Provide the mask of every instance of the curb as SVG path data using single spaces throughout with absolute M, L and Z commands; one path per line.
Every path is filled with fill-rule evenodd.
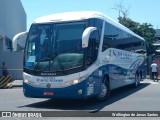
M 22 87 L 23 85 L 23 80 L 15 80 L 13 81 L 12 82 L 12 86 L 15 87 Z

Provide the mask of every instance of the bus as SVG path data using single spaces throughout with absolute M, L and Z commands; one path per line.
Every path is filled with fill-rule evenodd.
M 34 21 L 31 26 L 29 32 L 23 32 L 16 35 L 13 39 L 13 49 L 17 50 L 17 44 L 24 47 L 23 92 L 26 97 L 37 98 L 69 99 L 79 99 L 96 98 L 103 101 L 108 99 L 111 90 L 129 85 L 139 86 L 143 75 L 143 66 L 145 62 L 146 50 L 146 45 L 145 40 L 122 25 L 103 14 L 104 13 L 93 11 L 81 11 L 79 12 L 68 12 L 55 14 L 39 18 Z

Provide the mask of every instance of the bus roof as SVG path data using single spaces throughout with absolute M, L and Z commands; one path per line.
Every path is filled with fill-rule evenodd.
M 144 40 L 144 39 L 133 32 L 119 23 L 107 16 L 100 12 L 90 11 L 81 11 L 77 12 L 69 12 L 59 13 L 55 14 L 42 17 L 39 18 L 34 21 L 33 24 L 36 23 L 50 23 L 57 22 L 78 21 L 91 18 L 97 18 L 102 19 L 111 24 L 131 34 L 132 35 L 141 39 Z

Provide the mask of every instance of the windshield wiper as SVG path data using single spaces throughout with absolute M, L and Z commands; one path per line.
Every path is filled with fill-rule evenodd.
M 64 67 L 59 59 L 59 57 L 57 57 L 57 61 L 59 65 L 61 70 L 64 71 L 65 71 Z
M 39 71 L 37 69 L 39 65 L 42 61 L 46 60 L 50 61 L 50 58 L 43 58 L 39 60 L 35 66 L 34 71 L 38 72 L 36 71 Z
M 47 71 L 50 71 L 51 63 L 51 59 L 53 61 L 52 65 L 55 61 L 56 59 L 61 71 L 64 71 L 64 67 L 59 59 L 58 55 L 53 55 L 55 56 L 52 56 L 48 58 L 43 58 L 39 60 L 35 66 L 34 70 L 35 72 L 39 71 L 43 71 L 41 70 L 37 70 L 39 65 L 42 61 L 48 60 L 49 64 L 49 70 Z M 46 65 L 45 69 L 47 67 Z
M 56 59 L 57 61 L 57 62 L 61 70 L 61 71 L 65 71 L 64 67 L 59 59 L 58 55 L 59 56 L 58 54 L 55 54 L 55 56 L 50 57 L 50 60 L 54 60 L 53 61 L 52 65 L 55 61 Z

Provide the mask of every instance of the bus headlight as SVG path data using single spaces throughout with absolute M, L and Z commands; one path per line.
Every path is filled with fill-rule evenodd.
M 34 83 L 34 82 L 28 79 L 24 79 L 23 82 L 29 85 L 35 84 Z M 37 84 L 38 84 L 38 83 L 37 82 Z
M 70 85 L 74 85 L 79 83 L 81 81 L 77 79 L 74 80 L 65 82 L 67 83 L 66 84 Z
M 28 79 L 24 79 L 23 82 L 27 84 L 29 83 L 29 80 Z
M 72 84 L 76 84 L 80 82 L 79 81 L 78 79 L 75 80 L 74 81 L 73 79 Z

